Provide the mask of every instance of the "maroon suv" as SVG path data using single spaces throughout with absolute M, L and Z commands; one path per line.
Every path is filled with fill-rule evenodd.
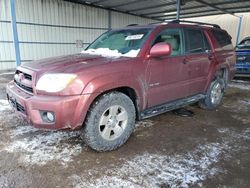
M 7 98 L 15 110 L 36 127 L 48 129 L 75 129 L 82 126 L 82 135 L 86 143 L 92 148 L 98 151 L 113 150 L 124 144 L 133 131 L 135 124 L 135 120 L 141 120 L 153 116 L 193 103 L 198 102 L 201 107 L 207 109 L 213 109 L 220 105 L 227 83 L 234 77 L 236 59 L 230 36 L 218 26 L 201 23 L 191 24 L 180 24 L 180 20 L 165 24 L 154 24 L 142 26 L 129 26 L 125 28 L 106 32 L 91 44 L 82 52 L 77 54 L 51 58 L 36 61 L 18 66 L 13 80 L 7 86 Z

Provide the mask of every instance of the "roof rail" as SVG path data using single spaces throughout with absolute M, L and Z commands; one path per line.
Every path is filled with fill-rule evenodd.
M 215 24 L 206 23 L 202 22 L 191 21 L 185 20 L 173 20 L 167 23 L 178 23 L 179 24 L 181 22 L 186 23 L 190 23 L 202 25 L 207 25 L 212 26 L 216 28 L 221 28 L 219 25 Z
M 139 24 L 131 24 L 127 25 L 127 27 L 132 26 L 137 26 Z

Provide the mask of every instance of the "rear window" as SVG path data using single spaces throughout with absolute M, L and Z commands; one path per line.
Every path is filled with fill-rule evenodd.
M 226 33 L 225 31 L 221 31 L 213 30 L 212 33 L 213 35 L 216 39 L 220 45 L 221 47 L 225 47 L 232 44 L 231 40 L 231 36 Z

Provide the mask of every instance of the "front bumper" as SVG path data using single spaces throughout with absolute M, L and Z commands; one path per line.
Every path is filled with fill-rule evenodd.
M 90 99 L 90 95 L 61 96 L 32 95 L 25 92 L 16 86 L 14 82 L 10 82 L 6 88 L 7 93 L 7 97 L 11 105 L 15 110 L 19 114 L 35 127 L 39 128 L 50 129 L 68 129 L 66 128 L 75 129 L 78 127 L 82 126 L 88 108 L 90 104 L 89 99 Z M 46 122 L 42 119 L 41 114 L 42 111 L 47 111 L 55 113 L 55 121 L 51 123 Z

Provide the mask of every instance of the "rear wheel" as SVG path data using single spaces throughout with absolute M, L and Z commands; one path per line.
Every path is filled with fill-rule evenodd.
M 225 85 L 225 81 L 221 78 L 218 78 L 211 82 L 211 83 L 207 92 L 205 99 L 202 99 L 199 103 L 199 105 L 201 108 L 211 110 L 216 108 L 221 104 L 223 96 L 224 96 Z
M 129 137 L 133 131 L 135 124 L 135 108 L 133 103 L 131 99 L 126 95 L 122 93 L 118 92 L 112 92 L 103 95 L 98 99 L 95 102 L 90 109 L 86 119 L 85 125 L 82 132 L 83 137 L 88 146 L 97 151 L 108 151 L 113 150 L 119 147 L 126 142 Z

